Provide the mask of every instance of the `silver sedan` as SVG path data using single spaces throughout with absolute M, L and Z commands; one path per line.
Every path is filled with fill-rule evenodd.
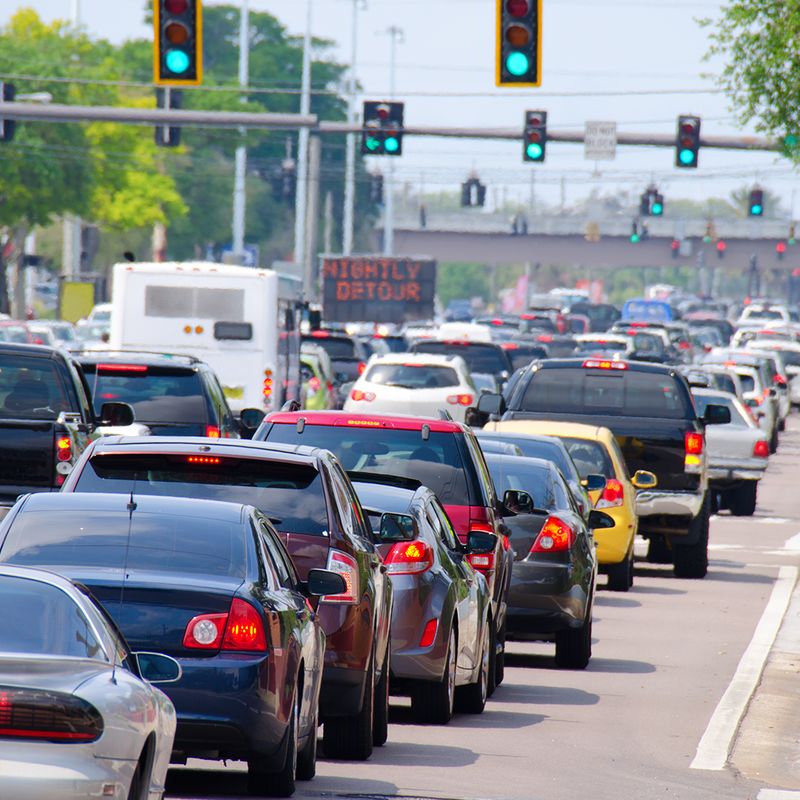
M 0 569 L 0 797 L 18 800 L 109 798 L 116 800 L 157 800 L 162 797 L 176 728 L 175 709 L 167 696 L 144 678 L 167 683 L 180 676 L 180 667 L 174 659 L 158 654 L 132 654 L 108 618 L 91 597 L 67 579 L 45 570 L 3 565 Z

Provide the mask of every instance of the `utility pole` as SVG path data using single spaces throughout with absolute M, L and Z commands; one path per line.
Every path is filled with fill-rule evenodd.
M 73 277 L 80 273 L 81 239 L 81 221 L 80 217 L 65 213 L 62 224 L 62 275 L 66 277 Z M 77 30 L 81 23 L 80 0 L 71 0 L 70 19 L 73 29 Z
M 353 132 L 347 134 L 346 145 L 345 190 L 344 201 L 343 228 L 343 255 L 351 255 L 353 250 L 354 232 L 355 182 L 356 146 L 357 136 Z M 353 7 L 352 12 L 351 56 L 349 90 L 348 122 L 352 126 L 357 122 L 357 83 L 356 78 L 358 19 L 358 9 L 367 7 L 365 0 L 352 0 Z
M 234 259 L 244 253 L 245 235 L 247 150 L 244 141 L 245 130 L 240 128 L 238 133 L 242 139 L 235 152 L 235 176 L 233 202 L 232 237 L 232 248 Z M 241 0 L 239 39 L 239 84 L 242 88 L 246 88 L 249 82 L 249 0 Z M 241 99 L 244 103 L 247 97 L 243 95 Z
M 315 299 L 318 291 L 316 276 L 316 260 L 317 255 L 320 182 L 321 152 L 322 145 L 320 136 L 316 135 L 310 138 L 309 154 L 308 207 L 307 218 L 304 275 L 304 283 L 305 295 L 307 299 Z
M 394 255 L 394 161 L 389 157 L 385 188 L 384 237 L 384 255 L 389 256 Z M 397 45 L 403 42 L 403 30 L 397 26 L 392 26 L 387 29 L 387 34 L 391 37 L 390 54 L 390 100 L 394 100 L 396 95 L 396 55 Z
M 294 260 L 300 269 L 304 269 L 306 262 L 305 242 L 308 193 L 308 162 L 309 130 L 301 127 L 298 138 L 294 246 Z M 311 39 L 313 0 L 306 0 L 307 8 L 306 30 L 304 38 L 300 114 L 308 115 L 310 108 Z M 306 282 L 304 289 L 306 298 L 310 297 L 312 286 Z

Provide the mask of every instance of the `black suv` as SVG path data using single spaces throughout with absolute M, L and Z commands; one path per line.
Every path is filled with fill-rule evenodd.
M 146 426 L 152 435 L 171 435 L 204 436 L 215 438 L 240 438 L 242 430 L 230 409 L 218 379 L 211 367 L 204 362 L 192 356 L 126 351 L 88 351 L 76 358 L 85 374 L 97 414 L 104 403 L 112 401 L 128 403 L 134 410 L 136 423 Z

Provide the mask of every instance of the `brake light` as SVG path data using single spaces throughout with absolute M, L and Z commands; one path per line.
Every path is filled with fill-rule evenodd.
M 678 349 L 685 351 L 691 350 L 691 346 L 690 342 L 683 340 L 685 341 L 680 341 L 678 344 Z
M 205 431 L 205 436 L 208 438 L 220 438 L 221 434 L 220 427 L 212 425 L 207 425 Z
M 438 619 L 432 619 L 427 622 L 419 643 L 419 648 L 425 648 L 429 647 L 434 643 L 438 627 Z
M 264 376 L 262 392 L 263 396 L 267 401 L 271 398 L 273 391 L 273 371 L 270 369 L 264 369 Z
M 509 342 L 505 342 L 507 343 L 502 343 L 501 346 L 504 350 L 514 350 L 519 349 L 519 345 L 517 343 Z
M 351 391 L 351 399 L 354 401 L 358 401 L 371 402 L 375 400 L 376 396 L 373 392 L 365 392 L 361 390 L 355 390 L 355 389 Z
M 606 480 L 606 485 L 596 505 L 597 509 L 604 508 L 611 508 L 623 506 L 624 500 L 624 488 L 622 483 L 616 479 L 612 478 Z
M 696 432 L 687 432 L 685 435 L 685 459 L 684 461 L 685 471 L 691 473 L 697 473 L 701 471 L 702 467 L 702 455 L 704 451 L 704 435 Z
M 787 379 L 784 375 L 780 374 L 776 374 L 773 379 L 773 380 L 776 385 L 784 387 L 787 386 Z
M 316 330 L 311 332 L 311 338 L 329 338 L 330 333 L 327 331 Z
M 395 544 L 384 559 L 388 574 L 392 575 L 413 574 L 420 574 L 425 572 L 433 566 L 433 551 L 425 542 L 417 540 L 410 542 L 403 542 Z
M 220 647 L 228 618 L 228 613 L 216 613 L 199 615 L 192 618 L 188 624 L 184 634 L 183 647 L 190 649 L 216 650 Z
M 8 687 L 0 687 L 0 738 L 75 743 L 96 741 L 101 737 L 104 727 L 102 716 L 96 708 L 85 700 L 66 693 Z
M 582 367 L 588 369 L 619 370 L 621 371 L 628 370 L 628 366 L 626 362 L 601 359 L 589 359 L 583 362 Z
M 223 650 L 254 651 L 266 651 L 266 638 L 261 614 L 250 603 L 238 598 L 233 598 L 222 645 Z
M 761 458 L 768 458 L 770 453 L 769 452 L 769 443 L 765 440 L 759 440 L 755 442 L 753 452 L 753 456 Z
M 149 368 L 145 365 L 113 364 L 97 364 L 96 369 L 97 373 L 127 373 L 146 374 Z
M 456 395 L 452 395 L 447 397 L 447 403 L 454 405 L 470 406 L 473 402 L 473 396 L 470 394 L 460 394 Z
M 537 341 L 544 343 L 553 343 L 553 336 L 549 334 L 542 334 L 537 337 Z
M 343 593 L 335 595 L 327 595 L 322 598 L 322 602 L 345 604 L 357 604 L 359 597 L 359 587 L 358 566 L 356 560 L 349 555 L 335 549 L 331 549 L 328 556 L 327 569 L 339 573 L 346 583 L 346 588 Z
M 364 362 L 359 362 L 358 367 L 358 374 L 361 375 L 363 374 L 366 368 L 366 363 Z
M 315 393 L 320 389 L 321 385 L 319 378 L 313 376 L 308 382 L 309 389 Z
M 467 559 L 473 568 L 480 571 L 485 572 L 493 570 L 495 566 L 495 557 L 494 553 L 472 553 L 467 555 Z
M 217 457 L 201 456 L 188 456 L 186 460 L 188 464 L 220 465 L 221 459 Z
M 71 460 L 72 456 L 72 443 L 70 437 L 66 436 L 58 437 L 56 441 L 56 453 L 57 461 L 64 462 Z
M 531 548 L 530 553 L 545 553 L 566 551 L 570 549 L 576 538 L 575 531 L 558 517 L 550 515 L 545 522 Z

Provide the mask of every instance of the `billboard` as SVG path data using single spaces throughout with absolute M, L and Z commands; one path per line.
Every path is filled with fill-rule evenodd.
M 434 314 L 434 299 L 436 284 L 436 262 L 432 259 L 376 256 L 327 256 L 322 258 L 323 319 L 330 322 L 374 322 L 401 323 L 408 320 L 431 319 Z

